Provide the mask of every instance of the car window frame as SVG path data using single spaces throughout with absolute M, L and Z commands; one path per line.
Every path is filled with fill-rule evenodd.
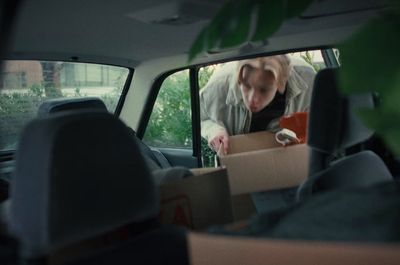
M 122 109 L 126 99 L 127 94 L 130 88 L 133 78 L 133 76 L 135 72 L 134 68 L 130 68 L 126 67 L 129 71 L 120 96 L 115 110 L 113 114 L 118 117 L 121 113 Z M 121 67 L 120 65 L 119 67 Z

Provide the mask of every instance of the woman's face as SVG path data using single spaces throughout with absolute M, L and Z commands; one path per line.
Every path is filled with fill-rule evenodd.
M 270 71 L 253 67 L 248 65 L 245 65 L 242 71 L 242 78 L 240 86 L 244 102 L 247 109 L 253 113 L 257 113 L 270 104 L 274 97 L 277 92 L 277 87 L 278 87 L 276 79 L 273 73 Z

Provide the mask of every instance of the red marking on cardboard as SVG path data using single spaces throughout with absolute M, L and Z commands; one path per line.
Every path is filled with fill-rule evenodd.
M 166 223 L 185 226 L 189 228 L 193 228 L 193 222 L 192 211 L 189 198 L 186 194 L 183 194 L 162 200 L 161 203 L 160 220 Z

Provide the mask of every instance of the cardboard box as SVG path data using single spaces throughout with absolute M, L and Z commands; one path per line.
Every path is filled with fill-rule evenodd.
M 233 214 L 231 198 L 229 187 L 227 172 L 226 168 L 201 168 L 191 170 L 195 176 L 180 180 L 168 182 L 161 186 L 161 211 L 160 218 L 162 223 L 167 224 L 173 224 L 182 225 L 195 230 L 205 228 L 212 225 L 232 223 L 233 219 Z
M 190 257 L 190 264 L 195 265 L 240 265 L 244 264 L 261 265 L 267 264 L 282 265 L 309 265 L 313 264 L 324 265 L 352 265 L 356 264 L 371 265 L 381 264 L 392 265 L 397 265 L 400 261 L 400 246 L 395 244 L 377 244 L 328 242 L 318 241 L 282 240 L 260 239 L 226 236 L 221 236 L 193 233 L 189 233 L 188 238 L 188 242 Z
M 265 131 L 259 132 L 246 134 L 231 136 L 229 138 L 229 151 L 228 149 L 229 154 L 236 154 L 240 153 L 253 151 L 265 149 L 269 149 L 278 147 L 282 147 L 282 145 L 275 141 L 275 134 Z
M 220 156 L 221 165 L 227 166 L 231 193 L 234 195 L 244 194 L 252 192 L 271 190 L 296 186 L 306 179 L 308 172 L 308 148 L 306 144 L 301 144 L 284 147 L 280 146 L 275 140 L 274 134 L 269 132 L 259 132 L 250 134 L 231 136 L 230 139 L 229 154 Z
M 301 144 L 283 147 L 275 141 L 275 134 L 266 131 L 242 135 L 238 135 L 230 137 L 228 154 L 219 156 L 220 163 L 227 167 L 231 193 L 233 197 L 233 204 L 235 220 L 242 220 L 248 218 L 255 212 L 255 208 L 250 194 L 256 192 L 276 190 L 299 186 L 307 177 L 309 160 L 308 147 L 306 144 Z

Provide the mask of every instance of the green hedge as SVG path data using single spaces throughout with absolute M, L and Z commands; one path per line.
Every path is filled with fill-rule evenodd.
M 18 138 L 24 126 L 37 115 L 37 111 L 42 102 L 53 98 L 64 97 L 59 89 L 51 88 L 45 88 L 39 84 L 34 84 L 29 88 L 27 92 L 16 92 L 19 90 L 14 90 L 15 92 L 8 93 L 3 91 L 0 95 L 0 150 L 14 150 L 17 144 Z M 119 95 L 114 91 L 100 97 L 104 102 L 109 110 L 113 110 L 115 109 L 119 99 Z M 80 94 L 79 88 L 77 88 L 74 97 L 83 97 L 87 95 Z

